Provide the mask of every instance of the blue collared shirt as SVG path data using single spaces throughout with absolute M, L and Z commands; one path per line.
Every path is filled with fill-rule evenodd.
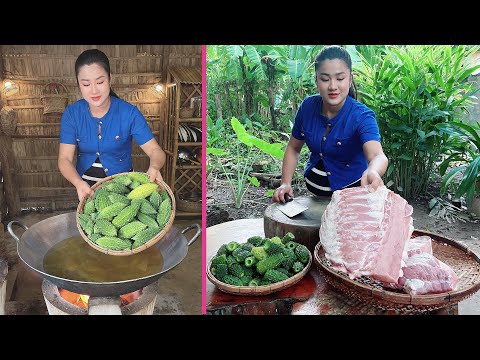
M 101 118 L 92 117 L 87 103 L 83 98 L 66 107 L 61 119 L 60 130 L 60 143 L 77 145 L 77 155 L 76 170 L 81 177 L 94 162 L 98 156 L 107 175 L 108 176 L 123 172 L 128 172 L 132 167 L 132 138 L 140 146 L 152 139 L 153 135 L 144 117 L 136 106 L 111 95 L 111 103 L 108 112 Z M 97 134 L 99 125 L 101 126 L 101 135 Z
M 297 140 L 305 141 L 311 153 L 310 157 L 304 172 L 306 177 L 322 156 L 332 192 L 359 180 L 368 166 L 362 147 L 365 142 L 372 140 L 380 141 L 380 135 L 374 112 L 363 104 L 348 96 L 342 108 L 336 116 L 330 119 L 321 114 L 322 98 L 317 94 L 304 99 L 296 114 L 292 134 Z M 329 122 L 332 128 L 323 140 L 324 133 Z

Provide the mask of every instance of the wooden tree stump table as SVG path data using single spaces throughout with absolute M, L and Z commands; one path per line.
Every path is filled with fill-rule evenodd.
M 212 315 L 271 315 L 275 314 L 310 315 L 387 315 L 398 313 L 381 309 L 348 297 L 344 295 L 326 283 L 316 266 L 313 264 L 305 277 L 297 283 L 288 288 L 278 292 L 262 296 L 250 296 L 236 295 L 223 292 L 217 288 L 207 278 L 206 295 L 206 313 Z M 206 228 L 206 259 L 208 263 L 221 245 L 231 241 L 244 242 L 251 236 L 265 236 L 263 228 L 264 218 L 255 218 L 230 221 Z M 457 305 L 439 310 L 434 314 L 459 314 Z
M 319 240 L 319 231 L 321 223 L 321 218 L 325 210 L 331 199 L 326 197 L 306 196 L 296 197 L 294 201 L 309 208 L 305 211 L 291 218 L 290 218 L 280 211 L 280 207 L 284 204 L 277 203 L 273 203 L 267 207 L 264 217 L 264 226 L 265 236 L 270 237 L 276 236 L 283 237 L 288 231 L 295 235 L 296 241 L 305 245 L 313 253 L 315 247 Z

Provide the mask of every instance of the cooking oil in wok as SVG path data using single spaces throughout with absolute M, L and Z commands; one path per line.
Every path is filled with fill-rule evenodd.
M 51 275 L 66 279 L 72 280 L 94 282 L 114 282 L 141 278 L 160 273 L 163 267 L 163 258 L 159 249 L 155 245 L 136 254 L 127 256 L 120 256 L 108 255 L 93 248 L 80 236 L 74 236 L 60 242 L 51 248 L 44 257 L 44 266 L 45 272 Z

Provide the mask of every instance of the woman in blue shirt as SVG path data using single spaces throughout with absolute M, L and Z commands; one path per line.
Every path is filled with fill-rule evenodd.
M 66 179 L 75 186 L 80 201 L 86 195 L 92 195 L 91 185 L 105 177 L 123 172 L 133 171 L 131 151 L 133 138 L 150 159 L 150 163 L 147 172 L 151 181 L 158 179 L 162 180 L 160 171 L 165 162 L 165 153 L 155 139 L 145 119 L 138 108 L 118 98 L 116 94 L 111 90 L 111 75 L 108 57 L 98 49 L 91 49 L 83 52 L 77 59 L 75 65 L 75 71 L 77 80 L 83 99 L 77 101 L 65 109 L 61 119 L 58 164 L 59 170 Z M 74 167 L 75 151 L 77 150 L 76 165 Z
M 293 198 L 292 179 L 298 163 L 298 159 L 301 148 L 306 142 L 311 154 L 304 173 L 307 189 L 318 196 L 331 196 L 334 190 L 355 186 L 369 186 L 370 191 L 375 191 L 383 182 L 381 177 L 387 169 L 388 161 L 381 146 L 379 131 L 374 112 L 356 100 L 356 95 L 352 72 L 352 64 L 350 56 L 344 48 L 337 46 L 328 46 L 323 48 L 315 58 L 315 71 L 318 94 L 305 98 L 297 112 L 291 136 L 283 158 L 281 185 L 274 191 L 273 202 L 285 202 L 285 193 Z

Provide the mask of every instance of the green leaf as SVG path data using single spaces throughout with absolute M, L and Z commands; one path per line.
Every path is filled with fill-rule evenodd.
M 207 154 L 218 155 L 224 155 L 225 153 L 226 152 L 222 149 L 214 148 L 206 148 Z
M 397 159 L 401 159 L 404 160 L 409 161 L 413 160 L 413 157 L 410 156 L 405 154 L 403 154 L 399 156 L 398 155 Z
M 425 133 L 424 131 L 420 129 L 416 129 L 417 133 L 420 137 L 421 138 L 425 138 Z
M 387 170 L 386 176 L 389 177 L 390 177 L 390 176 L 394 170 L 394 168 L 393 164 L 389 164 Z
M 440 190 L 441 194 L 444 194 L 447 190 L 450 183 L 453 179 L 456 174 L 460 171 L 465 168 L 466 165 L 462 165 L 452 170 L 446 175 L 442 178 L 441 186 Z
M 270 189 L 265 192 L 265 196 L 271 198 L 273 195 L 275 191 L 275 189 Z
M 240 123 L 236 117 L 232 117 L 231 122 L 232 127 L 234 130 L 236 134 L 238 139 L 243 143 L 248 146 L 252 146 L 251 137 L 246 131 L 242 124 Z
M 472 161 L 469 165 L 465 171 L 461 182 L 457 190 L 456 194 L 457 198 L 468 192 L 467 191 L 471 188 L 475 188 L 477 180 L 479 176 L 480 172 L 480 155 Z
M 248 178 L 251 183 L 252 184 L 256 187 L 260 186 L 260 184 L 257 178 L 253 176 L 248 176 Z
M 284 155 L 284 153 L 282 149 L 281 150 L 282 144 L 280 143 L 271 144 L 261 139 L 252 136 L 250 140 L 252 144 L 258 148 L 259 149 L 268 154 L 280 159 L 283 159 Z
M 438 200 L 438 198 L 433 198 L 429 201 L 428 206 L 428 208 L 431 209 L 437 204 Z
M 458 154 L 453 154 L 449 156 L 440 164 L 439 169 L 439 171 L 440 175 L 444 175 L 447 169 L 452 161 L 458 161 L 463 162 L 466 160 Z
M 403 77 L 402 80 L 410 89 L 410 90 L 415 91 L 416 89 L 416 88 L 412 80 L 408 77 Z
M 289 75 L 295 80 L 299 78 L 303 75 L 305 68 L 305 61 L 300 59 L 296 59 L 294 60 L 287 60 L 287 64 L 288 70 Z
M 242 57 L 243 55 L 243 49 L 238 45 L 231 45 L 227 46 L 227 51 L 230 57 L 236 60 L 238 57 Z

